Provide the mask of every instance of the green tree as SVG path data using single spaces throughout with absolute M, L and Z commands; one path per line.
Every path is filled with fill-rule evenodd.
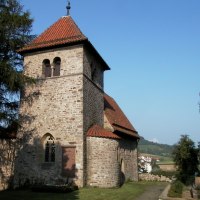
M 194 142 L 190 139 L 188 135 L 182 135 L 179 142 L 175 145 L 174 149 L 172 154 L 173 156 L 174 161 L 177 168 L 177 176 L 178 180 L 179 180 L 185 184 L 191 184 L 194 179 L 195 173 L 199 172 L 198 171 L 198 163 L 199 165 L 198 156 L 198 148 L 196 148 Z
M 30 13 L 27 11 L 23 11 L 23 6 L 16 0 L 0 0 L 0 138 L 7 137 L 14 132 L 16 132 L 16 130 L 19 125 L 19 119 L 18 115 L 19 103 L 20 96 L 22 93 L 24 86 L 34 82 L 34 80 L 28 77 L 23 74 L 23 63 L 22 65 L 23 58 L 16 51 L 21 48 L 26 44 L 30 42 L 34 38 L 30 33 L 33 21 L 30 17 Z

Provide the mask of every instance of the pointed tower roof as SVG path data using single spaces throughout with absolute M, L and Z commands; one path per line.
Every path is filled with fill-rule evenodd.
M 74 43 L 82 41 L 87 41 L 87 37 L 83 34 L 70 16 L 64 16 L 57 21 L 46 30 L 29 44 L 24 47 L 18 51 L 21 53 L 32 50 L 37 50 L 45 48 L 58 46 L 66 44 Z
M 71 17 L 72 16 L 63 16 L 57 21 L 36 38 L 29 44 L 18 50 L 19 53 L 22 54 L 44 50 L 51 49 L 59 47 L 68 46 L 79 44 L 84 44 L 98 56 L 104 67 L 104 70 L 109 70 L 110 68 L 87 38 L 81 31 L 74 21 Z

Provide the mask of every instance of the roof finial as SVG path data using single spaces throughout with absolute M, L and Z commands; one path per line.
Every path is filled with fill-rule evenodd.
M 71 15 L 70 14 L 71 5 L 70 7 L 70 1 L 68 0 L 68 5 L 66 6 L 67 10 L 67 16 Z

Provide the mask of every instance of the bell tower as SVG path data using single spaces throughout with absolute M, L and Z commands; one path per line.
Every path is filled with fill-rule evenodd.
M 22 147 L 18 153 L 16 175 L 15 180 L 16 184 L 23 184 L 28 180 L 33 184 L 41 182 L 46 183 L 66 183 L 66 181 L 73 181 L 79 186 L 84 186 L 86 183 L 87 159 L 86 144 L 86 134 L 88 130 L 94 123 L 103 126 L 103 111 L 104 107 L 103 92 L 103 74 L 105 70 L 109 70 L 108 66 L 84 34 L 80 30 L 70 15 L 70 4 L 68 1 L 67 12 L 67 16 L 62 17 L 29 44 L 18 51 L 24 58 L 25 74 L 36 79 L 36 84 L 33 86 L 27 86 L 25 93 L 25 98 L 36 92 L 38 95 L 29 103 L 24 102 L 21 106 L 20 111 L 21 115 L 28 119 L 23 122 L 22 127 L 18 134 L 22 142 Z

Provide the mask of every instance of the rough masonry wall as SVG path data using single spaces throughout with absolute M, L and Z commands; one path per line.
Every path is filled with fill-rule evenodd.
M 93 187 L 95 186 L 109 188 L 115 187 L 119 186 L 120 182 L 120 162 L 119 164 L 118 159 L 117 150 L 119 145 L 119 141 L 118 140 L 103 138 L 92 137 L 88 137 L 87 139 L 88 163 L 88 185 Z
M 121 170 L 124 174 L 125 176 L 125 180 L 129 180 L 138 181 L 138 161 L 137 145 L 137 141 L 132 138 L 133 139 L 126 140 L 128 139 L 123 139 L 119 141 L 118 155 L 118 159 L 122 166 L 121 165 Z M 123 165 L 122 163 L 123 161 Z
M 83 71 L 86 76 L 99 87 L 103 90 L 104 84 L 104 73 L 102 64 L 100 62 L 99 58 L 96 56 L 90 51 L 86 48 L 84 48 L 84 52 L 83 63 L 84 67 Z
M 76 45 L 78 46 L 73 46 L 58 48 L 50 50 L 40 51 L 24 55 L 24 60 L 25 74 L 32 77 L 37 78 L 45 78 L 42 74 L 42 64 L 45 59 L 49 59 L 51 64 L 53 63 L 53 59 L 56 57 L 60 57 L 61 59 L 61 65 L 60 76 L 74 75 L 75 74 L 79 73 L 83 73 L 83 46 L 81 45 Z
M 36 182 L 49 183 L 55 183 L 60 179 L 64 178 L 62 175 L 62 146 L 75 146 L 76 148 L 75 160 L 76 164 L 76 177 L 75 181 L 78 186 L 83 186 L 83 103 L 83 46 L 76 46 L 60 49 L 48 51 L 25 55 L 24 62 L 26 70 L 25 73 L 32 77 L 42 77 L 42 63 L 44 59 L 48 59 L 52 62 L 55 57 L 61 57 L 61 73 L 59 77 L 54 77 L 42 79 L 33 87 L 27 88 L 26 95 L 32 92 L 39 92 L 39 95 L 33 98 L 32 104 L 22 104 L 20 111 L 23 116 L 26 116 L 23 124 L 23 128 L 19 133 L 19 137 L 23 138 L 24 144 L 22 148 L 18 153 L 18 163 L 15 170 L 15 186 L 22 185 L 27 181 L 32 183 Z M 44 135 L 48 133 L 54 137 L 56 146 L 56 154 L 55 163 L 44 163 Z
M 83 98 L 84 106 L 83 104 L 84 130 L 85 134 L 92 125 L 97 124 L 103 127 L 103 111 L 104 107 L 103 96 L 103 92 L 96 87 L 89 79 L 85 78 L 84 78 L 83 82 L 84 84 L 84 93 Z
M 13 181 L 14 169 L 15 157 L 17 146 L 18 148 L 17 142 L 16 140 L 6 139 L 1 139 L 0 142 L 0 191 L 3 190 L 7 189 L 10 187 L 12 187 Z
M 84 70 L 83 87 L 83 117 L 84 125 L 83 130 L 84 128 L 85 142 L 85 147 L 84 151 L 85 155 L 84 158 L 85 158 L 84 162 L 85 174 L 85 184 L 87 184 L 87 180 L 89 175 L 87 173 L 88 164 L 87 161 L 87 156 L 90 154 L 87 152 L 87 148 L 86 135 L 88 130 L 92 125 L 97 124 L 103 127 L 103 112 L 104 108 L 103 91 L 103 73 L 102 66 L 97 62 L 96 57 L 84 48 L 83 67 L 84 65 L 83 72 Z M 94 75 L 92 78 L 92 70 L 95 70 Z
M 83 84 L 83 104 L 84 130 L 85 134 L 89 128 L 94 124 L 97 124 L 103 127 L 103 112 L 104 108 L 103 91 L 103 73 L 102 66 L 96 61 L 96 57 L 88 52 L 84 47 L 83 68 L 84 73 Z M 93 80 L 90 73 L 92 73 L 91 63 L 93 63 L 92 65 L 95 65 L 96 72 L 96 74 Z

